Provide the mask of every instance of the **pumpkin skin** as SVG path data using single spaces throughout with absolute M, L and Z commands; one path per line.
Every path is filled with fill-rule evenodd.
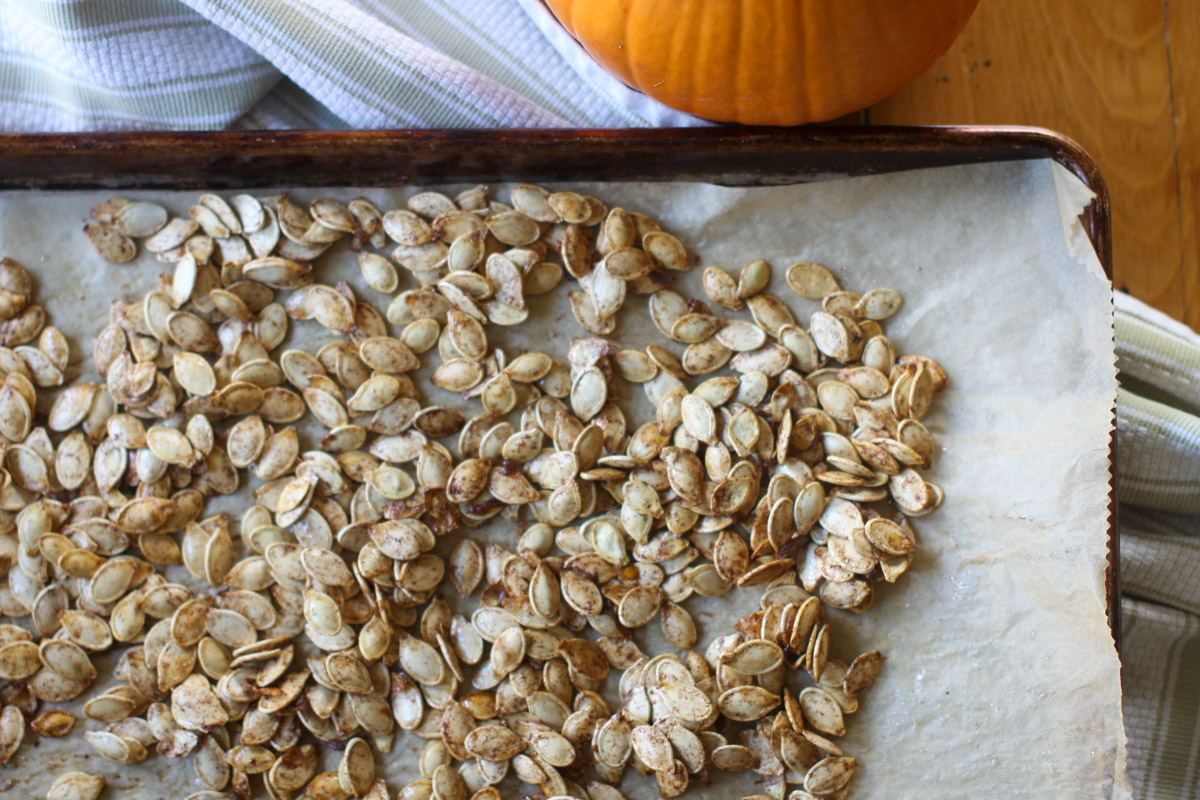
M 566 28 L 602 66 L 634 88 L 674 108 L 712 120 L 752 124 L 793 125 L 830 119 L 868 106 L 899 90 L 925 71 L 949 47 L 964 26 L 979 0 L 544 0 Z

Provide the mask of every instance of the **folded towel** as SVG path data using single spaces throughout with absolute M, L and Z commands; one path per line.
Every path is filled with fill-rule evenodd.
M 1124 293 L 1116 293 L 1115 333 L 1120 382 L 1117 407 L 1123 640 L 1122 645 L 1124 712 L 1128 743 L 1128 771 L 1136 797 L 1157 800 L 1191 800 L 1200 795 L 1200 591 L 1200 415 L 1200 335 Z
M 634 92 L 603 71 L 558 24 L 540 0 L 91 0 L 0 0 L 0 129 L 6 130 L 453 127 L 568 127 L 682 126 L 705 123 Z

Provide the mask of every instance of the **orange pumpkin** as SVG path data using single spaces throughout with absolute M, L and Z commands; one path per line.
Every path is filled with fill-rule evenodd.
M 979 0 L 545 0 L 557 17 L 598 62 L 629 85 L 674 108 L 709 119 L 754 124 L 791 125 L 830 119 L 875 103 L 918 77 L 948 48 L 967 21 Z

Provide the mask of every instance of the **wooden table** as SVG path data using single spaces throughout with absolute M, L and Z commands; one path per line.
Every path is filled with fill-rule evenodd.
M 1191 116 L 1200 113 L 1200 3 L 1177 0 L 984 0 L 950 51 L 911 86 L 867 111 L 867 120 L 874 124 L 1024 124 L 1053 128 L 1077 140 L 1096 159 L 1110 188 L 1113 212 L 1115 285 L 1200 330 L 1200 120 Z

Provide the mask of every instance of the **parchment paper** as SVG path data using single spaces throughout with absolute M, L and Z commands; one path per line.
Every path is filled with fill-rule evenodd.
M 1079 210 L 1061 207 L 1050 161 L 940 169 L 788 187 L 735 189 L 689 183 L 571 185 L 613 204 L 652 215 L 707 264 L 735 271 L 753 258 L 767 258 L 774 270 L 770 291 L 790 304 L 803 325 L 819 304 L 797 297 L 782 280 L 787 264 L 812 259 L 828 266 L 848 290 L 890 286 L 904 294 L 904 308 L 884 325 L 900 352 L 928 354 L 946 367 L 951 381 L 925 422 L 941 447 L 926 478 L 944 487 L 947 501 L 937 513 L 915 521 L 920 549 L 910 571 L 895 585 L 879 584 L 874 608 L 864 616 L 832 611 L 833 654 L 848 661 L 860 652 L 879 647 L 886 659 L 881 678 L 849 720 L 843 749 L 861 760 L 850 797 L 1126 798 L 1118 662 L 1105 619 L 1104 586 L 1109 441 L 1115 388 L 1110 285 L 1069 253 L 1062 224 Z M 91 374 L 90 348 L 114 295 L 128 300 L 150 289 L 167 266 L 144 255 L 128 266 L 107 265 L 92 253 L 79 230 L 91 205 L 112 193 L 0 194 L 0 253 L 22 261 L 36 277 L 36 297 L 73 345 L 71 379 Z M 155 756 L 137 767 L 119 767 L 92 755 L 81 734 L 104 726 L 82 717 L 69 738 L 35 742 L 33 733 L 0 777 L 2 796 L 39 796 L 67 768 L 103 774 L 110 779 L 106 797 L 179 797 L 201 788 L 188 763 Z M 536 347 L 564 361 L 571 337 L 582 336 L 560 289 L 533 302 L 530 324 L 488 335 L 512 354 Z M 685 605 L 700 622 L 700 649 L 758 601 L 757 589 L 733 598 L 690 598 Z M 390 298 L 365 287 L 352 257 L 339 245 L 318 262 L 320 281 L 348 280 L 362 298 L 384 310 Z M 644 299 L 630 295 L 614 338 L 624 346 L 669 345 L 649 324 Z M 413 756 L 424 742 L 402 732 L 392 753 L 378 763 L 393 793 L 417 775 Z M 415 189 L 293 191 L 298 198 L 371 196 L 384 208 L 399 207 Z M 750 774 L 690 790 L 699 798 L 753 793 Z M 629 385 L 620 396 L 632 430 L 652 412 L 640 390 Z M 153 200 L 184 216 L 197 193 L 128 193 Z M 309 321 L 290 346 L 315 346 L 331 338 Z M 651 797 L 653 785 L 629 769 L 628 796 Z M 475 535 L 513 544 L 512 525 L 493 525 Z M 703 300 L 698 268 L 673 288 Z M 239 513 L 246 503 L 249 488 L 208 508 Z M 456 399 L 422 381 L 417 384 L 427 401 L 456 404 Z M 638 637 L 649 653 L 662 645 L 656 624 Z M 1063 193 L 1068 204 L 1087 201 L 1075 191 Z M 96 691 L 114 682 L 103 674 Z

